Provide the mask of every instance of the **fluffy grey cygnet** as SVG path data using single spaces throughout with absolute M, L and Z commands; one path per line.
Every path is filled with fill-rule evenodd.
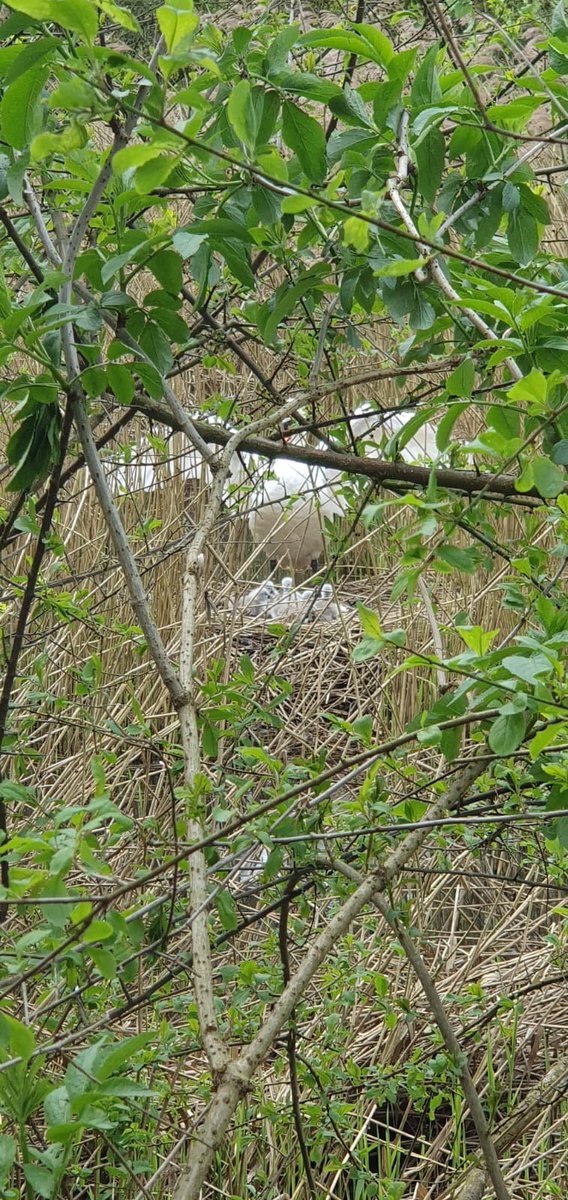
M 278 597 L 278 590 L 270 580 L 267 580 L 262 583 L 249 590 L 245 595 L 239 605 L 239 610 L 248 616 L 255 617 L 268 616 L 272 606 Z

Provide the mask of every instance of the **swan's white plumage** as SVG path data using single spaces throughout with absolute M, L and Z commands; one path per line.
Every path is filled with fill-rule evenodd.
M 259 466 L 254 456 L 244 453 L 234 457 L 226 490 L 226 501 L 238 514 L 246 517 L 254 544 L 262 549 L 268 559 L 295 571 L 305 571 L 322 559 L 325 542 L 325 521 L 347 514 L 348 506 L 341 490 L 341 471 L 318 468 L 276 457 L 270 464 L 263 463 Z M 109 482 L 113 493 L 149 491 L 157 485 L 158 466 L 166 476 L 181 475 L 185 480 L 202 478 L 205 482 L 209 474 L 196 450 L 188 450 L 164 464 L 152 446 L 144 439 L 136 456 L 130 464 L 110 456 Z M 379 457 L 384 440 L 403 430 L 407 423 L 414 415 L 414 411 L 391 412 L 386 416 L 367 405 L 357 410 L 351 424 L 351 434 L 361 452 L 370 457 Z M 432 461 L 437 458 L 436 428 L 426 422 L 401 450 L 401 457 L 408 462 Z M 293 435 L 289 442 L 301 444 Z
M 386 416 L 367 405 L 355 411 L 355 419 L 349 423 L 354 440 L 364 443 L 365 454 L 369 457 L 378 457 L 380 453 L 380 443 L 402 432 L 407 424 L 416 415 L 414 410 L 390 411 Z M 412 463 L 435 460 L 438 456 L 436 441 L 436 427 L 426 421 L 400 450 L 400 455 L 405 462 Z

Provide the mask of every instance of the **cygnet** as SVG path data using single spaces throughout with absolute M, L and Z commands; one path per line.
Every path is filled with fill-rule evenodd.
M 269 579 L 249 590 L 238 605 L 240 611 L 250 617 L 266 617 L 270 614 L 271 608 L 274 603 L 278 598 L 278 592 L 276 586 Z
M 302 610 L 305 605 L 305 593 L 294 589 L 293 580 L 291 576 L 285 576 L 282 581 L 280 598 L 272 605 L 271 612 L 272 618 L 282 623 L 289 623 L 295 620 L 301 619 Z
M 313 603 L 308 619 L 329 623 L 338 620 L 341 614 L 350 615 L 351 610 L 346 606 L 337 604 L 333 598 L 333 591 L 331 583 L 323 583 L 320 594 Z

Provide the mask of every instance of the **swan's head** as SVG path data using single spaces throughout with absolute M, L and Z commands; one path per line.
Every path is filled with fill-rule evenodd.
M 333 592 L 331 583 L 323 583 L 321 591 L 321 595 L 322 599 L 331 599 Z
M 269 579 L 260 586 L 258 593 L 258 597 L 261 599 L 274 600 L 278 594 L 276 587 Z
M 285 591 L 290 591 L 293 586 L 293 580 L 291 576 L 287 576 L 282 579 L 281 587 Z

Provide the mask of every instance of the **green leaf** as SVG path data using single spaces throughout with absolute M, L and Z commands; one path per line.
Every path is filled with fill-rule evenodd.
M 545 376 L 538 369 L 533 368 L 524 378 L 518 381 L 508 389 L 507 394 L 510 399 L 516 402 L 528 402 L 532 403 L 536 401 L 539 406 L 545 401 L 547 392 L 547 384 Z
M 111 952 L 105 949 L 97 948 L 93 948 L 88 952 L 99 973 L 104 979 L 111 980 L 115 978 L 117 973 L 117 966 L 115 957 Z
M 51 18 L 52 10 L 53 0 L 10 0 L 9 8 L 30 16 L 37 21 L 45 21 Z
M 238 922 L 233 899 L 228 890 L 222 889 L 215 898 L 215 903 L 222 926 L 228 931 L 232 931 L 237 928 Z
M 119 364 L 109 363 L 106 370 L 108 384 L 120 405 L 128 406 L 131 402 L 134 394 L 134 383 L 131 371 L 123 364 Z
M 487 412 L 487 425 L 498 433 L 506 440 L 518 437 L 520 427 L 519 410 L 515 407 L 502 404 L 490 406 Z
M 437 69 L 438 47 L 433 45 L 425 55 L 415 74 L 410 97 L 412 110 L 421 110 L 435 104 L 440 99 L 442 94 L 439 83 Z
M 319 77 L 309 72 L 298 72 L 285 70 L 272 77 L 272 82 L 284 91 L 310 99 L 327 105 L 331 100 L 342 97 L 343 92 L 339 85 Z
M 548 658 L 543 653 L 535 653 L 526 657 L 519 655 L 508 656 L 503 659 L 503 667 L 512 675 L 535 686 L 537 680 L 537 676 L 542 675 L 549 676 L 554 668 Z
M 532 468 L 534 485 L 541 497 L 546 498 L 556 497 L 563 490 L 566 483 L 566 476 L 550 459 L 542 457 L 537 457 L 532 462 Z
M 55 1182 L 55 1172 L 45 1167 L 27 1163 L 23 1163 L 23 1169 L 26 1180 L 30 1185 L 34 1193 L 44 1198 L 44 1200 L 50 1200 L 53 1190 Z
M 447 545 L 439 548 L 437 554 L 439 558 L 450 566 L 465 572 L 472 573 L 476 569 L 478 561 L 478 557 L 475 551 L 471 549 L 464 549 L 459 547 Z
M 105 1046 L 97 1055 L 96 1067 L 91 1073 L 95 1074 L 97 1079 L 102 1082 L 114 1074 L 127 1062 L 131 1063 L 136 1057 L 139 1051 L 145 1048 L 152 1039 L 152 1033 L 148 1031 L 130 1037 L 111 1047 Z
M 329 101 L 330 111 L 335 115 L 341 117 L 344 122 L 366 128 L 372 129 L 373 126 L 363 102 L 357 91 L 350 88 L 347 83 L 338 96 Z
M 510 181 L 507 181 L 503 187 L 502 196 L 502 208 L 504 212 L 509 213 L 515 212 L 520 206 L 520 192 L 518 187 Z
M 192 233 L 205 234 L 210 236 L 235 239 L 244 241 L 251 244 L 254 240 L 246 227 L 235 220 L 218 217 L 210 220 L 196 220 L 188 227 L 187 231 Z
M 292 24 L 283 30 L 276 36 L 268 47 L 266 53 L 266 61 L 269 75 L 278 72 L 286 67 L 289 52 L 293 45 L 296 43 L 301 32 L 300 27 L 296 24 Z
M 95 5 L 89 0 L 10 0 L 10 8 L 30 16 L 37 21 L 54 21 L 63 28 L 80 34 L 87 42 L 92 43 L 98 31 L 98 15 Z
M 380 60 L 368 41 L 357 34 L 333 28 L 329 30 L 314 31 L 303 35 L 299 40 L 299 44 L 309 47 L 323 47 L 327 49 L 339 49 L 349 53 L 353 53 L 366 58 L 370 58 L 382 65 Z
M 168 153 L 163 153 L 150 159 L 136 170 L 133 177 L 134 189 L 141 195 L 150 193 L 166 181 L 178 163 L 177 157 Z
M 111 925 L 105 919 L 94 919 L 81 936 L 82 943 L 91 943 L 108 940 L 114 936 L 114 932 Z
M 262 146 L 269 143 L 275 129 L 280 109 L 281 100 L 279 93 L 275 90 L 268 91 L 261 87 L 253 89 L 252 100 L 258 111 L 258 117 L 259 125 L 257 137 L 257 145 Z
M 53 37 L 43 37 L 23 45 L 6 47 L 0 51 L 0 76 L 4 76 L 7 85 L 12 83 L 21 75 L 51 55 L 58 44 L 58 40 Z
M 553 724 L 539 731 L 533 736 L 528 745 L 529 753 L 531 761 L 535 761 L 539 757 L 543 750 L 552 744 L 562 731 L 562 726 L 557 724 Z
M 137 167 L 160 155 L 162 148 L 156 144 L 147 144 L 143 143 L 134 145 L 128 146 L 116 152 L 112 160 L 112 168 L 115 173 L 120 174 L 134 167 Z
M 383 633 L 378 615 L 360 602 L 357 602 L 357 610 L 362 631 L 367 636 L 376 640 L 383 640 Z
M 140 25 L 135 15 L 127 9 L 118 5 L 112 0 L 97 0 L 98 6 L 102 12 L 109 17 L 112 22 L 132 32 L 137 33 L 141 32 Z
M 510 213 L 507 225 L 507 238 L 510 251 L 515 261 L 521 265 L 526 265 L 532 262 L 538 250 L 539 242 L 539 231 L 537 222 L 533 216 L 523 209 Z
M 419 189 L 427 203 L 432 204 L 440 186 L 445 162 L 445 139 L 439 128 L 431 128 L 414 149 L 417 164 Z
M 33 1030 L 15 1018 L 4 1013 L 0 1013 L 0 1041 L 2 1045 L 7 1045 L 12 1055 L 21 1057 L 26 1063 L 30 1060 L 35 1048 L 35 1039 Z
M 260 122 L 260 114 L 257 105 L 253 102 L 251 85 L 248 80 L 242 79 L 231 90 L 227 106 L 227 115 L 230 123 L 236 135 L 243 144 L 251 151 L 255 149 Z
M 460 397 L 471 397 L 475 375 L 473 359 L 468 357 L 454 369 L 446 381 L 445 387 L 448 395 Z
M 411 274 L 424 265 L 427 260 L 423 258 L 409 260 L 401 259 L 394 259 L 386 264 L 375 269 L 374 273 L 376 277 L 396 278 Z
M 0 1137 L 0 1181 L 4 1181 L 11 1168 L 15 1158 L 16 1152 L 16 1144 L 13 1138 L 3 1133 Z
M 201 746 L 204 755 L 213 758 L 217 757 L 218 749 L 218 737 L 215 727 L 208 721 L 204 721 L 201 737 Z
M 283 107 L 282 133 L 285 144 L 295 153 L 305 174 L 310 181 L 316 183 L 321 183 L 325 177 L 326 171 L 326 146 L 324 132 L 321 125 L 296 105 L 286 100 Z
M 98 15 L 97 10 L 92 0 L 53 0 L 51 7 L 51 18 L 64 28 L 82 35 L 88 43 L 92 43 L 98 32 Z
M 506 756 L 514 752 L 521 744 L 525 735 L 526 723 L 524 713 L 508 713 L 497 718 L 489 733 L 488 739 L 491 750 L 496 754 Z
M 169 341 L 159 326 L 155 321 L 147 320 L 139 340 L 140 346 L 151 362 L 157 369 L 161 375 L 165 375 L 170 369 L 173 363 L 173 353 Z
M 534 487 L 533 462 L 527 462 L 520 476 L 515 479 L 515 490 L 521 493 L 529 492 Z
M 568 466 L 568 440 L 564 439 L 555 443 L 551 452 L 551 458 L 554 463 L 561 465 Z
M 14 804 L 19 804 L 23 802 L 28 804 L 35 799 L 35 794 L 33 789 L 22 784 L 7 780 L 0 781 L 0 797 L 9 803 Z
M 522 208 L 533 217 L 538 222 L 543 225 L 549 224 L 551 219 L 546 201 L 543 196 L 533 191 L 526 184 L 521 184 L 519 188 Z
M 500 190 L 495 189 L 482 198 L 480 205 L 480 213 L 475 234 L 475 248 L 480 248 L 488 245 L 499 228 L 502 217 L 502 207 Z
M 189 230 L 178 229 L 175 232 L 172 239 L 174 247 L 183 260 L 190 258 L 196 253 L 200 246 L 206 239 L 206 235 L 193 233 Z
M 368 637 L 364 637 L 361 642 L 354 647 L 352 654 L 352 661 L 357 664 L 367 661 L 384 650 L 386 640 L 382 637 L 379 639 Z
M 394 55 L 388 66 L 388 74 L 390 79 L 394 81 L 398 81 L 401 85 L 406 82 L 410 73 L 413 68 L 417 54 L 417 48 L 409 48 Z
M 24 150 L 30 144 L 38 122 L 40 113 L 40 98 L 48 73 L 48 68 L 38 66 L 22 75 L 5 90 L 0 106 L 0 124 L 4 141 L 15 149 Z
M 251 268 L 249 257 L 238 242 L 230 239 L 215 239 L 211 238 L 211 247 L 217 250 L 223 257 L 229 269 L 234 276 L 246 289 L 253 291 L 255 287 L 255 278 Z
M 275 298 L 276 302 L 271 312 L 267 310 L 268 314 L 261 330 L 267 344 L 271 343 L 281 322 L 291 313 L 299 300 L 307 293 L 316 289 L 322 280 L 322 269 L 319 265 L 300 276 L 296 283 L 291 286 L 285 286 L 279 289 Z
M 467 647 L 480 656 L 486 655 L 498 631 L 484 631 L 481 626 L 466 626 L 458 625 L 457 630 Z
M 172 54 L 185 48 L 185 44 L 198 26 L 198 18 L 193 12 L 193 0 L 171 0 L 171 2 L 158 8 L 156 14 L 158 25 L 166 43 L 168 54 Z
M 19 424 L 9 438 L 6 449 L 8 460 L 15 470 L 8 485 L 8 490 L 13 491 L 27 490 L 33 483 L 46 475 L 56 456 L 60 424 L 59 412 L 56 407 L 40 405 L 30 415 Z
M 343 225 L 343 240 L 346 245 L 350 245 L 359 253 L 363 254 L 367 249 L 369 242 L 369 224 L 357 217 L 353 216 L 346 219 Z
M 354 23 L 353 27 L 369 45 L 373 53 L 374 61 L 386 67 L 389 65 L 394 56 L 394 49 L 392 44 L 388 38 L 374 25 L 362 23 Z
M 173 295 L 177 295 L 181 289 L 182 283 L 182 260 L 180 256 L 175 250 L 163 249 L 158 252 L 149 259 L 147 265 L 149 269 L 165 290 Z
M 436 445 L 441 454 L 446 450 L 450 442 L 452 433 L 454 426 L 461 415 L 466 411 L 469 406 L 463 403 L 457 403 L 449 406 L 446 412 L 438 424 L 436 430 Z
M 105 262 L 101 269 L 101 278 L 104 285 L 125 266 L 135 263 L 140 256 L 147 252 L 147 248 L 146 243 L 139 243 L 128 250 L 118 255 L 114 255 Z
M 373 99 L 373 115 L 377 127 L 381 132 L 388 123 L 389 117 L 393 110 L 397 110 L 400 103 L 401 95 L 401 84 L 399 80 L 395 79 L 389 79 L 379 85 Z
M 299 195 L 291 195 L 284 198 L 281 202 L 281 212 L 285 214 L 298 214 L 318 205 L 320 201 L 314 197 Z
M 440 739 L 440 749 L 445 759 L 450 762 L 455 760 L 460 752 L 463 729 L 459 727 L 447 729 L 443 731 Z
M 395 431 L 388 440 L 386 448 L 386 454 L 391 455 L 403 449 L 411 440 L 415 435 L 427 422 L 435 410 L 425 408 L 418 411 L 406 421 L 402 428 Z

